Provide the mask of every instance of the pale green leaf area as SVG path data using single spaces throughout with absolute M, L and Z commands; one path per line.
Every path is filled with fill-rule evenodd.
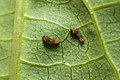
M 9 78 L 9 72 L 10 60 L 11 52 L 11 48 L 12 44 L 11 46 L 12 38 L 13 29 L 14 19 L 14 0 L 0 0 L 0 80 L 8 80 Z
M 120 80 L 120 0 L 0 0 L 0 80 Z M 79 41 L 71 36 L 70 29 L 73 28 L 77 28 L 81 33 L 85 40 L 85 42 L 82 46 Z M 59 45 L 48 45 L 43 43 L 42 38 L 45 34 L 51 38 L 58 39 L 61 41 Z

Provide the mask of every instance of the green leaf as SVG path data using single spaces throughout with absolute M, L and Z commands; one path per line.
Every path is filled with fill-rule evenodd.
M 120 80 L 120 41 L 120 0 L 0 0 L 0 80 Z M 70 29 L 73 28 L 77 28 L 81 33 L 86 41 L 82 46 L 79 41 L 80 40 L 75 39 L 71 36 Z M 42 38 L 45 34 L 51 38 L 58 39 L 61 41 L 58 46 L 52 45 L 51 46 L 43 43 Z
M 12 44 L 12 38 L 13 40 L 12 35 L 13 31 L 13 27 L 14 21 L 13 23 L 14 19 L 14 4 L 15 4 L 13 0 L 0 0 L 0 80 L 8 80 L 9 78 L 9 67 L 10 63 L 11 49 L 12 46 L 11 42 Z

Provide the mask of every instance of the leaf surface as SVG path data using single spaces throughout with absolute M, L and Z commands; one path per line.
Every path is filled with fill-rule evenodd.
M 120 80 L 120 47 L 120 18 L 120 0 L 15 0 L 1 0 L 0 3 L 0 61 L 0 80 Z M 82 46 L 79 41 L 71 36 L 70 29 L 73 28 L 77 28 L 81 33 L 85 40 L 85 42 Z M 58 39 L 62 42 L 57 46 L 53 45 L 47 45 L 43 43 L 42 38 L 45 34 L 51 38 Z

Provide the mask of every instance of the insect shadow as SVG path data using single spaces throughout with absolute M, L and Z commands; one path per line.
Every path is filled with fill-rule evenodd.
M 43 41 L 43 44 L 44 48 L 51 49 L 57 49 L 59 46 L 59 44 L 49 44 Z

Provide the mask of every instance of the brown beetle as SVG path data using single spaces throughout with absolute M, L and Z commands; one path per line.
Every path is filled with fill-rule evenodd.
M 45 43 L 51 44 L 55 44 L 55 45 L 60 43 L 60 40 L 56 39 L 52 39 L 47 36 L 43 36 L 42 39 Z
M 84 39 L 82 35 L 78 29 L 73 28 L 72 30 L 71 28 L 71 34 L 79 39 L 81 44 L 83 45 L 85 40 Z

